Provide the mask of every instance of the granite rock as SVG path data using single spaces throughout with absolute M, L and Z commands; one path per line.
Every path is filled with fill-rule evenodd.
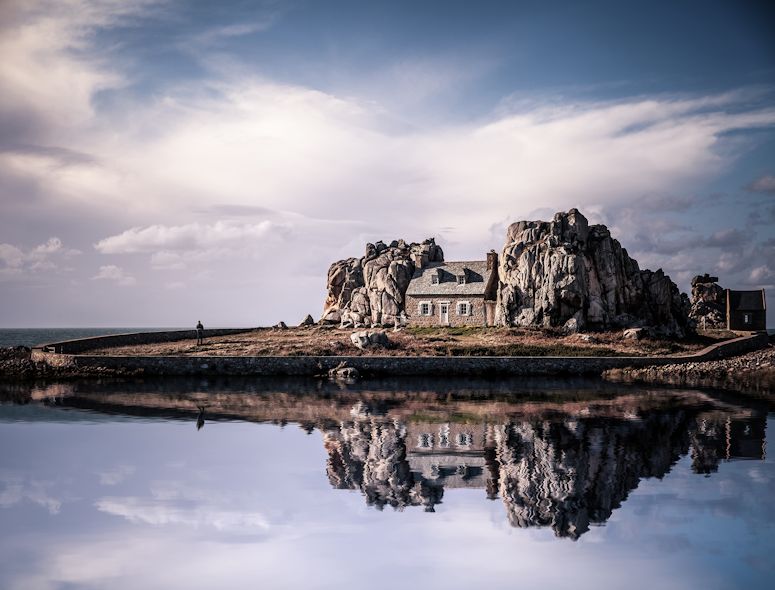
M 367 244 L 365 255 L 360 258 L 351 258 L 333 263 L 328 272 L 327 288 L 328 294 L 320 322 L 335 323 L 350 327 L 399 324 L 404 313 L 404 296 L 416 268 L 429 262 L 443 261 L 443 251 L 432 238 L 419 243 L 408 244 L 403 240 L 394 240 L 388 245 L 381 241 Z
M 726 307 L 727 303 L 726 290 L 718 284 L 718 278 L 707 274 L 695 276 L 692 281 L 691 307 L 689 313 L 690 319 L 695 322 L 698 328 L 707 329 L 726 329 Z
M 604 225 L 589 225 L 587 219 L 575 208 L 566 213 L 557 213 L 551 221 L 520 221 L 509 226 L 499 265 L 499 286 L 495 323 L 506 326 L 529 326 L 558 327 L 567 332 L 649 326 L 656 335 L 683 337 L 691 327 L 688 318 L 689 300 L 662 270 L 642 270 Z

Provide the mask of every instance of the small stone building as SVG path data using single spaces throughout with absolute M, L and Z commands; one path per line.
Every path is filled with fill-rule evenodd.
M 491 250 L 484 261 L 435 262 L 417 266 L 414 275 L 409 284 L 405 298 L 405 309 L 408 326 L 494 326 L 495 306 L 497 294 L 498 270 L 498 254 Z
M 738 291 L 726 289 L 727 315 L 727 329 L 745 331 L 761 331 L 766 330 L 766 302 L 764 289 L 748 291 Z

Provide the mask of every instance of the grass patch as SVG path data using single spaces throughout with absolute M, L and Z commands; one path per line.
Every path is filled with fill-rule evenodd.
M 557 356 L 580 357 L 607 357 L 630 356 L 627 354 L 618 352 L 610 348 L 577 347 L 559 344 L 542 346 L 541 345 L 512 343 L 498 346 L 469 346 L 447 347 L 448 356 Z

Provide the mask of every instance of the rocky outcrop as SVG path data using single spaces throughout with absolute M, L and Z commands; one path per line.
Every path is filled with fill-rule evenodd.
M 604 225 L 589 225 L 587 219 L 575 208 L 566 213 L 557 213 L 552 221 L 520 221 L 509 226 L 499 266 L 499 288 L 495 323 L 506 326 L 527 326 L 560 327 L 569 332 L 591 329 L 612 329 L 649 326 L 655 334 L 682 337 L 690 330 L 688 318 L 689 300 L 662 271 L 642 270 Z
M 405 427 L 399 423 L 369 416 L 368 408 L 364 408 L 362 412 L 355 411 L 352 421 L 341 424 L 340 428 L 326 432 L 324 436 L 324 445 L 328 454 L 327 473 L 332 486 L 339 489 L 360 489 L 366 499 L 367 504 L 382 509 L 386 504 L 398 509 L 415 505 L 423 505 L 429 512 L 440 502 L 443 491 L 413 474 L 407 460 L 406 433 Z
M 365 330 L 352 333 L 350 338 L 353 345 L 360 350 L 372 347 L 388 347 L 390 343 L 387 335 L 384 331 L 372 330 Z
M 396 240 L 387 245 L 383 242 L 367 243 L 365 257 L 341 260 L 332 264 L 328 271 L 327 288 L 328 293 L 321 321 L 327 323 L 340 323 L 345 326 L 357 327 L 376 325 L 396 325 L 404 313 L 404 296 L 416 268 L 430 262 L 443 261 L 443 251 L 432 238 L 423 242 L 407 244 L 404 240 Z
M 695 322 L 697 327 L 703 329 L 726 329 L 726 310 L 727 302 L 725 289 L 718 285 L 718 278 L 707 274 L 694 276 L 691 282 L 692 289 L 691 300 L 691 307 L 689 313 L 690 319 Z
M 604 524 L 644 477 L 663 477 L 689 446 L 687 427 L 691 425 L 682 409 L 671 412 L 642 416 L 637 420 L 594 422 L 579 420 L 540 422 L 521 421 L 496 428 L 496 453 L 500 465 L 499 490 L 510 522 L 514 527 L 550 526 L 558 537 L 577 539 L 593 524 Z

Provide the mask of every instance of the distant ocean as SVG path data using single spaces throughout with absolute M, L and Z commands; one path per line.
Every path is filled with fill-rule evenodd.
M 128 328 L 114 327 L 112 328 L 41 328 L 19 329 L 0 329 L 0 347 L 23 346 L 31 347 L 37 345 L 73 339 L 104 335 L 124 333 L 158 331 L 174 330 L 183 328 Z

